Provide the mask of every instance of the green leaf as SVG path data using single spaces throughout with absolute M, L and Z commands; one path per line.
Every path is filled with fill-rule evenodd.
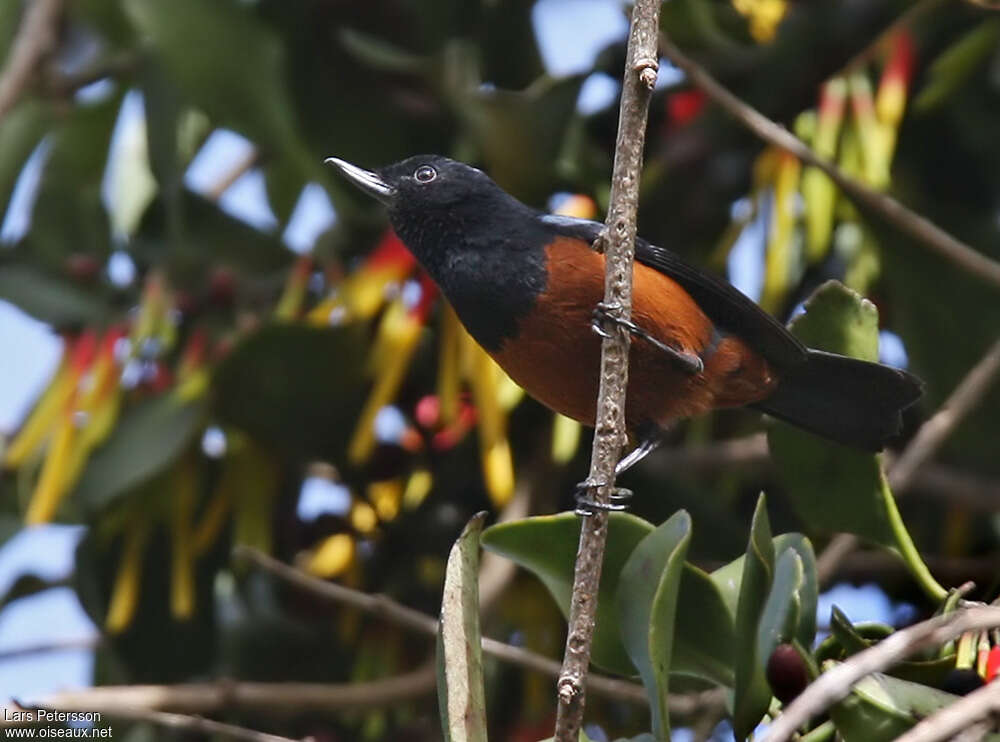
M 66 14 L 74 23 L 86 28 L 96 30 L 102 38 L 102 42 L 111 42 L 112 47 L 119 45 L 127 45 L 134 41 L 133 30 L 122 9 L 120 3 L 110 3 L 105 0 L 75 0 L 66 9 Z
M 546 197 L 557 183 L 556 163 L 566 140 L 567 129 L 573 116 L 584 76 L 579 75 L 560 79 L 541 78 L 523 91 L 487 90 L 478 87 L 461 91 L 455 106 L 493 179 L 505 189 L 528 202 L 536 202 Z M 518 157 L 510 157 L 511 152 L 518 152 Z
M 919 721 L 957 700 L 956 696 L 937 689 L 877 673 L 860 680 L 854 687 L 851 695 L 830 710 L 830 715 L 845 742 L 889 742 L 904 733 Z
M 272 31 L 258 21 L 249 6 L 228 0 L 206 3 L 199 0 L 125 0 L 124 6 L 137 31 L 145 37 L 171 79 L 188 101 L 208 112 L 216 124 L 230 127 L 245 134 L 270 154 L 290 160 L 300 173 L 299 189 L 313 176 L 319 177 L 319 158 L 313 158 L 301 140 L 288 94 L 288 84 L 284 74 L 284 50 Z M 288 217 L 289 204 L 273 204 L 282 222 Z
M 187 448 L 201 428 L 204 417 L 204 409 L 201 401 L 183 402 L 170 393 L 141 403 L 124 414 L 108 439 L 91 457 L 74 491 L 74 502 L 91 511 L 103 508 L 110 502 L 167 469 Z
M 0 14 L 0 59 L 7 59 L 7 55 L 10 47 L 16 37 L 21 20 L 22 12 L 6 12 Z M 19 8 L 18 11 L 23 11 L 23 8 Z
M 402 74 L 425 74 L 431 62 L 427 59 L 411 53 L 384 40 L 351 28 L 341 28 L 337 33 L 338 41 L 350 55 L 364 65 L 380 71 Z
M 813 528 L 820 531 L 845 531 L 890 548 L 899 553 L 916 580 L 933 601 L 943 600 L 947 592 L 933 578 L 916 549 L 902 521 L 881 466 L 880 457 L 827 442 L 782 423 L 775 423 L 768 432 L 770 449 L 798 514 Z M 791 322 L 791 331 L 808 346 L 870 361 L 878 359 L 878 312 L 873 304 L 836 281 L 827 281 L 805 303 L 806 312 Z
M 680 592 L 675 620 L 676 626 L 671 669 L 675 673 L 699 678 L 728 687 L 734 685 L 733 662 L 735 642 L 734 628 L 735 602 L 731 609 L 728 605 L 724 592 L 710 575 L 690 564 L 685 564 L 681 579 Z
M 27 265 L 1 265 L 0 270 L 0 298 L 15 304 L 28 314 L 57 328 L 71 326 L 92 325 L 100 322 L 108 314 L 108 308 L 96 294 L 79 289 L 68 282 L 48 275 Z
M 864 650 L 893 633 L 894 629 L 886 624 L 875 622 L 861 622 L 853 625 L 847 617 L 837 606 L 832 607 L 830 624 L 831 634 L 815 651 L 816 660 L 821 663 L 831 659 L 840 660 Z M 940 686 L 948 672 L 954 668 L 955 664 L 954 654 L 932 659 L 903 661 L 888 669 L 887 674 L 906 680 L 936 687 Z
M 788 550 L 794 551 L 798 557 L 802 570 L 802 581 L 796 593 L 799 604 L 799 617 L 791 638 L 796 638 L 803 647 L 812 647 L 816 637 L 816 626 L 819 589 L 815 557 L 810 540 L 798 532 L 776 536 L 774 540 L 775 554 L 781 554 Z
M 809 527 L 820 532 L 850 532 L 881 545 L 894 546 L 895 540 L 887 513 L 889 493 L 884 486 L 880 464 L 876 456 L 825 441 L 780 422 L 775 422 L 768 432 L 770 449 L 796 511 Z M 878 359 L 878 316 L 875 306 L 841 284 L 831 281 L 820 287 L 805 304 L 806 313 L 794 319 L 790 326 L 794 335 L 811 347 L 873 361 Z
M 0 120 L 0 213 L 6 213 L 15 183 L 33 149 L 37 146 L 48 126 L 50 119 L 50 109 L 39 101 L 29 100 L 17 106 Z
M 110 140 L 121 106 L 122 96 L 120 91 L 106 100 L 86 106 L 74 106 L 50 131 L 51 149 L 43 170 L 37 197 L 31 214 L 31 229 L 26 239 L 27 245 L 41 262 L 54 270 L 62 270 L 66 256 L 72 253 L 84 253 L 100 259 L 110 252 L 110 227 L 107 213 L 101 199 L 101 184 L 108 156 Z
M 802 561 L 805 583 L 802 590 L 803 609 L 796 636 L 804 646 L 811 646 L 816 632 L 816 607 L 818 600 L 818 580 L 816 572 L 815 556 L 810 540 L 802 534 L 794 532 L 777 536 L 773 540 L 774 553 L 779 554 L 788 549 L 795 550 Z M 717 569 L 710 575 L 731 614 L 735 616 L 746 556 L 742 554 L 739 558 Z
M 575 563 L 582 519 L 573 513 L 561 514 L 534 517 L 495 525 L 485 530 L 482 537 L 482 547 L 511 559 L 537 576 L 550 592 L 565 617 L 569 611 Z M 600 584 L 591 662 L 603 669 L 625 675 L 634 675 L 636 670 L 622 644 L 615 597 L 622 568 L 636 547 L 654 528 L 651 523 L 625 513 L 612 513 L 609 519 L 607 545 Z
M 660 27 L 671 36 L 672 40 L 683 48 L 694 50 L 705 48 L 715 49 L 732 54 L 744 53 L 745 45 L 751 42 L 747 29 L 746 19 L 736 13 L 729 3 L 708 3 L 697 0 L 676 0 L 669 3 L 665 3 L 661 12 Z
M 773 583 L 760 619 L 757 635 L 757 660 L 765 667 L 773 651 L 779 644 L 788 643 L 798 638 L 798 631 L 802 610 L 801 592 L 805 585 L 804 571 L 801 559 L 794 549 L 787 549 L 778 556 L 775 566 Z
M 482 662 L 482 642 L 479 618 L 479 587 L 478 583 L 479 539 L 486 513 L 482 511 L 470 520 L 452 549 L 447 563 L 437 644 L 438 697 L 445 739 L 451 742 L 487 742 L 485 697 Z
M 158 183 L 166 221 L 166 235 L 172 247 L 187 240 L 181 240 L 183 182 L 183 169 L 188 164 L 186 154 L 182 154 L 180 140 L 181 105 L 176 88 L 171 85 L 163 68 L 155 59 L 147 57 L 141 61 L 140 78 L 145 114 L 149 164 L 153 175 Z
M 21 518 L 13 515 L 4 514 L 0 516 L 0 548 L 17 535 L 21 530 L 23 526 L 23 522 Z
M 735 635 L 736 645 L 733 725 L 737 738 L 745 738 L 755 728 L 769 706 L 771 694 L 765 675 L 763 658 L 758 655 L 758 629 L 771 586 L 774 569 L 774 551 L 766 508 L 766 498 L 762 493 L 758 500 L 751 526 L 750 536 L 744 562 L 735 622 Z
M 862 637 L 851 623 L 848 618 L 837 606 L 833 606 L 831 612 L 830 628 L 832 636 L 838 641 L 846 656 L 855 654 L 870 646 L 871 642 Z M 891 626 L 888 631 L 885 636 L 892 632 Z
M 616 598 L 623 641 L 627 652 L 638 670 L 650 700 L 653 734 L 658 740 L 670 740 L 670 731 L 668 699 L 669 683 L 678 597 L 686 553 L 691 539 L 691 518 L 682 509 L 644 538 L 635 549 L 622 569 Z
M 338 460 L 342 457 L 355 420 L 364 401 L 362 375 L 365 353 L 361 331 L 355 327 L 315 328 L 297 324 L 277 324 L 263 327 L 245 338 L 216 369 L 213 379 L 216 412 L 224 422 L 238 426 L 255 437 L 297 457 L 316 457 Z
M 175 209 L 183 214 L 183 238 L 170 244 L 169 262 L 173 279 L 180 287 L 191 287 L 194 291 L 202 286 L 207 272 L 220 265 L 230 266 L 235 271 L 256 278 L 282 270 L 292 262 L 294 255 L 281 241 L 280 235 L 260 231 L 225 213 L 218 205 L 186 189 L 181 189 L 172 205 L 167 204 L 166 215 L 151 209 L 141 229 L 139 239 L 131 249 L 137 260 L 159 263 L 165 260 L 163 233 L 170 234 L 174 227 L 162 221 L 172 219 L 169 209 Z
M 913 101 L 914 110 L 922 112 L 928 111 L 947 101 L 949 97 L 960 89 L 986 62 L 989 57 L 995 53 L 1000 36 L 1000 21 L 994 18 L 982 22 L 941 53 L 931 64 L 928 72 L 927 81 Z

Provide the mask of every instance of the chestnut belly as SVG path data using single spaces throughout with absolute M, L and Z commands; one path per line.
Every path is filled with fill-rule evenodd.
M 632 321 L 664 343 L 702 358 L 705 370 L 693 375 L 678 369 L 671 358 L 646 340 L 632 339 L 625 420 L 631 430 L 652 422 L 660 426 L 719 407 L 740 406 L 763 399 L 772 392 L 778 380 L 766 362 L 737 337 L 720 333 L 684 289 L 670 278 L 640 263 L 634 265 Z M 547 407 L 587 425 L 594 425 L 599 376 L 601 338 L 591 329 L 592 310 L 604 295 L 604 257 L 579 240 L 559 239 L 547 247 L 549 281 L 545 291 L 538 296 L 532 309 L 519 323 L 516 336 L 508 338 L 492 356 L 518 384 Z

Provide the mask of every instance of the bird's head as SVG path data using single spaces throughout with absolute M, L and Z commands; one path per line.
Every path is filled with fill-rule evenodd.
M 499 257 L 512 245 L 522 246 L 530 243 L 521 233 L 532 226 L 534 212 L 504 191 L 482 171 L 471 166 L 439 155 L 417 155 L 373 171 L 366 170 L 337 158 L 330 158 L 325 161 L 335 166 L 358 188 L 385 204 L 394 230 L 437 281 L 448 281 L 443 272 L 457 260 L 471 260 L 474 255 Z
M 479 169 L 438 155 L 417 155 L 371 172 L 337 158 L 326 159 L 357 187 L 385 204 L 394 230 L 435 281 L 474 336 L 486 347 L 497 347 L 501 340 L 514 332 L 516 318 L 525 311 L 545 285 L 544 246 L 551 235 L 535 211 L 510 196 Z
M 467 201 L 493 195 L 500 190 L 486 174 L 475 168 L 439 155 L 417 155 L 373 171 L 366 170 L 336 157 L 327 158 L 326 163 L 336 166 L 356 187 L 387 205 L 391 214 L 418 211 L 431 212 L 444 209 L 453 209 Z

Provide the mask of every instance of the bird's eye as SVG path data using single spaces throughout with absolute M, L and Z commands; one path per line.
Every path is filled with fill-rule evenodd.
M 420 183 L 428 183 L 434 180 L 437 176 L 437 172 L 431 165 L 422 165 L 416 169 L 413 176 L 416 181 Z

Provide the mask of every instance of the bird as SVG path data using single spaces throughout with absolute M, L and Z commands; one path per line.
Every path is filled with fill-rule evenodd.
M 748 406 L 844 446 L 876 452 L 901 433 L 902 412 L 922 396 L 922 382 L 908 371 L 806 347 L 786 327 L 731 284 L 687 263 L 670 250 L 636 238 L 631 320 L 620 320 L 603 305 L 605 257 L 592 247 L 604 228 L 599 222 L 544 213 L 518 201 L 476 167 L 438 155 L 417 155 L 372 171 L 335 157 L 327 159 L 350 183 L 385 205 L 391 226 L 446 297 L 468 332 L 514 381 L 547 407 L 593 428 L 595 421 L 601 339 L 616 324 L 632 334 L 624 421 L 636 447 L 618 462 L 616 474 L 623 473 L 657 447 L 674 422 L 716 409 Z M 582 494 L 596 483 L 585 482 L 578 486 L 579 513 L 590 514 L 594 503 Z M 623 509 L 620 502 L 601 509 Z

